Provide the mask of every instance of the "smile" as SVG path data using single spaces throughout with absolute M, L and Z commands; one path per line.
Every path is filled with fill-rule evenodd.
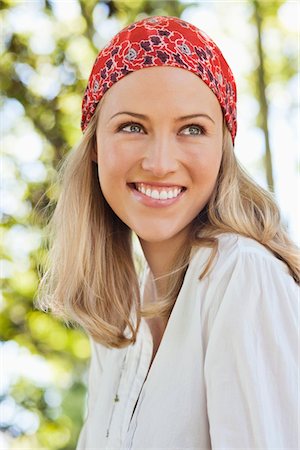
M 187 189 L 185 187 L 178 185 L 168 185 L 160 183 L 154 183 L 134 182 L 128 184 L 133 194 L 135 199 L 142 204 L 147 207 L 161 208 L 170 206 L 179 201 L 184 194 Z
M 185 188 L 184 188 L 180 186 L 155 186 L 143 183 L 135 183 L 135 189 L 137 190 L 146 196 L 157 200 L 164 200 L 176 198 Z

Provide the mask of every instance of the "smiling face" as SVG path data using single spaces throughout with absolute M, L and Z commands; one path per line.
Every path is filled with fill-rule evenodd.
M 189 225 L 207 203 L 215 185 L 222 157 L 222 112 L 216 97 L 204 82 L 194 74 L 182 69 L 171 67 L 153 67 L 139 70 L 124 77 L 110 88 L 103 97 L 97 127 L 97 157 L 100 184 L 104 197 L 116 215 L 136 233 L 144 245 L 154 243 L 167 243 L 172 246 L 186 238 Z

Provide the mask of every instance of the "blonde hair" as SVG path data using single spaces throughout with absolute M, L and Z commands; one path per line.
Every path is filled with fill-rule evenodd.
M 272 251 L 275 256 L 286 263 L 292 276 L 299 283 L 300 268 L 297 249 L 288 237 L 280 222 L 280 214 L 271 194 L 254 183 L 237 162 L 233 149 L 231 137 L 224 121 L 223 128 L 223 155 L 216 186 L 206 207 L 192 222 L 189 241 L 178 254 L 173 269 L 168 276 L 167 296 L 142 308 L 141 304 L 139 283 L 132 244 L 132 232 L 114 213 L 102 194 L 99 182 L 97 164 L 91 160 L 91 156 L 96 144 L 95 134 L 101 103 L 100 103 L 78 146 L 69 153 L 60 168 L 58 181 L 61 191 L 54 213 L 45 229 L 50 248 L 36 298 L 36 302 L 39 307 L 67 320 L 81 325 L 93 339 L 108 347 L 121 348 L 135 342 L 141 317 L 169 316 L 179 293 L 190 258 L 191 249 L 196 246 L 208 247 L 212 248 L 211 256 L 200 278 L 204 278 L 212 266 L 217 250 L 218 241 L 216 236 L 221 233 L 234 232 L 254 239 Z M 130 333 L 124 333 L 127 326 Z

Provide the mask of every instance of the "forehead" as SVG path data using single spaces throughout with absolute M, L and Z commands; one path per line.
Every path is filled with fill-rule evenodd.
M 106 93 L 103 98 L 103 109 L 112 111 L 117 108 L 140 107 L 142 103 L 144 109 L 150 109 L 156 107 L 162 107 L 166 113 L 171 110 L 193 109 L 198 106 L 204 108 L 213 115 L 222 115 L 220 105 L 215 95 L 203 81 L 195 74 L 187 70 L 174 67 L 152 67 L 138 70 L 125 76 L 111 87 Z

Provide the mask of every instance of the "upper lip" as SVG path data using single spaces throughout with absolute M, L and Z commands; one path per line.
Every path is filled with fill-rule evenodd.
M 175 187 L 186 187 L 181 184 L 163 182 L 159 182 L 141 181 L 135 181 L 130 184 L 144 184 L 149 186 L 158 187 L 166 187 L 170 188 Z

